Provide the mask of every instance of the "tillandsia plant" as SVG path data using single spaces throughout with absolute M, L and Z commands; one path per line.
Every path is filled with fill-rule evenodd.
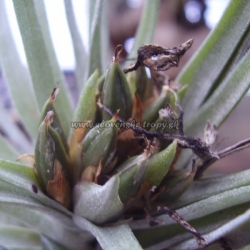
M 29 71 L 21 63 L 8 25 L 4 2 L 0 0 L 0 60 L 2 70 L 26 134 L 22 133 L 12 121 L 6 126 L 9 115 L 2 112 L 1 126 L 4 133 L 0 141 L 0 249 L 127 249 L 236 249 L 250 244 L 250 170 L 231 175 L 202 179 L 203 172 L 213 163 L 230 154 L 250 146 L 250 138 L 219 152 L 213 149 L 218 133 L 217 129 L 248 90 L 250 81 L 249 65 L 250 55 L 248 48 L 250 1 L 231 1 L 219 23 L 175 81 L 176 85 L 171 84 L 160 72 L 177 66 L 180 60 L 192 45 L 193 38 L 173 48 L 166 48 L 152 43 L 159 5 L 159 1 L 146 0 L 130 58 L 136 58 L 131 66 L 127 61 L 123 66 L 118 59 L 123 46 L 117 46 L 111 65 L 106 66 L 107 38 L 106 14 L 108 2 L 103 0 L 90 1 L 90 50 L 88 54 L 82 45 L 73 13 L 72 2 L 68 0 L 64 1 L 76 57 L 76 78 L 80 94 L 75 112 L 71 106 L 71 98 L 67 91 L 64 79 L 57 63 L 51 40 L 43 1 L 27 0 L 13 0 L 14 7 L 26 55 Z M 147 75 L 145 68 L 150 69 L 152 78 Z

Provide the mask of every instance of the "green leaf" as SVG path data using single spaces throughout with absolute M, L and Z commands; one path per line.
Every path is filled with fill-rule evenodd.
M 88 80 L 85 84 L 81 92 L 80 96 L 75 112 L 73 120 L 75 122 L 81 122 L 90 121 L 94 122 L 97 108 L 96 101 L 96 97 L 97 83 L 99 75 L 99 73 L 97 69 L 90 77 Z
M 220 193 L 226 191 L 244 186 L 250 185 L 250 170 L 246 170 L 240 172 L 221 177 L 217 177 L 198 180 L 195 180 L 184 194 L 180 197 L 178 201 L 174 203 L 171 207 L 172 208 L 176 209 L 192 203 L 209 197 Z
M 190 204 L 175 211 L 179 214 L 179 215 L 187 220 L 187 221 L 203 217 L 210 214 L 238 205 L 243 204 L 250 201 L 250 195 L 249 197 L 250 190 L 250 186 L 246 186 L 242 187 L 236 188 L 235 189 L 219 193 L 220 194 L 213 195 L 206 198 Z M 147 228 L 149 224 L 145 221 L 141 220 L 131 224 L 133 229 L 142 228 Z M 160 215 L 155 218 L 160 221 L 169 225 L 174 223 L 172 219 L 165 215 Z
M 225 240 L 232 249 L 237 249 L 246 245 L 250 244 L 249 232 L 250 226 L 250 210 L 249 208 L 246 212 L 238 216 L 234 219 L 231 220 L 222 226 L 203 236 L 207 243 L 208 244 L 212 243 L 213 242 L 222 238 Z M 174 246 L 172 249 L 193 249 L 197 248 L 197 243 L 194 239 L 190 239 Z
M 93 24 L 95 15 L 95 8 L 98 0 L 90 0 L 92 1 L 87 1 L 88 21 L 88 26 L 89 24 L 88 28 L 89 42 L 90 43 L 91 43 L 92 29 Z
M 145 177 L 146 169 L 147 168 L 149 155 L 148 155 L 144 152 L 143 154 L 133 157 L 130 158 L 121 165 L 119 167 L 119 173 L 118 171 L 117 175 L 119 178 L 119 196 L 122 202 L 126 205 L 132 199 L 137 195 L 141 187 Z
M 5 213 L 1 211 L 0 212 L 0 226 L 14 226 L 21 227 L 25 225 L 19 220 L 14 218 L 10 215 L 8 215 Z
M 93 234 L 97 239 L 102 248 L 102 249 L 115 250 L 117 249 L 122 250 L 132 249 L 135 250 L 140 250 L 142 249 L 132 232 L 128 225 L 121 225 L 117 226 L 105 227 L 104 228 L 96 226 L 88 221 L 81 217 L 76 215 L 73 219 L 77 226 L 78 226 L 82 229 L 87 230 Z
M 208 94 L 207 94 L 205 99 L 204 102 L 208 99 L 209 99 L 211 95 L 217 88 L 220 84 L 230 73 L 237 65 L 242 58 L 246 53 L 248 50 L 249 41 L 250 37 L 250 26 L 247 27 L 249 28 L 245 31 L 244 35 L 238 44 L 226 66 L 221 73 L 214 83 Z
M 188 188 L 193 181 L 193 180 L 196 170 L 194 165 L 191 170 L 186 169 L 176 170 L 170 171 L 166 176 L 161 184 L 161 186 L 165 186 L 165 190 L 157 197 L 157 201 L 162 203 L 163 204 L 175 204 L 175 202 Z
M 224 225 L 238 216 L 244 213 L 250 207 L 249 202 L 249 198 L 250 186 L 244 186 L 227 191 L 214 195 L 210 195 L 209 197 L 176 210 L 179 215 L 186 220 L 201 233 L 212 233 L 212 231 Z M 153 229 L 148 229 L 148 224 L 145 220 L 139 220 L 131 223 L 132 229 L 136 231 L 136 235 L 140 242 L 145 236 L 145 234 L 150 235 L 144 243 L 143 247 L 155 244 L 164 240 L 165 248 L 173 245 L 188 238 L 193 238 L 189 233 L 185 233 L 185 230 L 179 225 L 175 225 L 175 223 L 168 215 L 161 215 L 154 218 L 162 224 L 158 226 Z M 142 229 L 147 230 L 143 233 Z M 156 247 L 160 248 L 162 247 L 158 246 Z M 228 233 L 232 231 L 229 230 Z M 166 225 L 168 226 L 161 226 Z
M 149 159 L 146 173 L 145 180 L 149 185 L 150 187 L 157 186 L 159 185 L 169 170 L 170 167 L 175 155 L 176 151 L 177 144 L 174 140 L 167 148 L 158 153 L 154 155 Z
M 29 68 L 38 104 L 40 111 L 50 95 L 57 82 L 59 82 L 62 87 L 60 94 L 57 99 L 56 106 L 65 134 L 68 134 L 70 126 L 72 111 L 71 104 L 69 100 L 63 75 L 59 68 L 59 67 L 52 44 L 47 21 L 46 16 L 44 2 L 42 1 L 37 1 L 13 0 L 15 10 L 19 27 L 21 34 Z
M 75 58 L 76 64 L 75 72 L 76 80 L 77 83 L 80 90 L 83 87 L 84 83 L 84 78 L 86 66 L 86 63 L 87 53 L 83 45 L 83 42 L 77 26 L 73 8 L 73 4 L 71 0 L 64 0 L 64 3 L 66 14 L 67 19 L 72 40 Z
M 89 234 L 78 229 L 77 229 L 72 220 L 71 217 L 65 215 L 59 212 L 44 206 L 37 205 L 23 204 L 16 204 L 11 201 L 1 199 L 0 204 L 0 209 L 7 214 L 11 214 L 13 217 L 18 218 L 30 228 L 31 228 L 40 234 L 43 234 L 53 241 L 54 241 L 69 249 L 74 249 L 78 250 L 80 249 L 84 249 L 85 241 L 92 239 Z
M 5 159 L 14 160 L 12 161 L 16 160 L 19 155 L 19 154 L 7 140 L 6 142 L 6 139 L 1 136 L 0 137 L 0 157 L 1 159 Z
M 16 219 L 23 224 L 36 231 L 37 233 L 46 235 L 50 239 L 70 249 L 81 249 L 82 244 L 91 237 L 84 232 L 80 232 L 75 226 L 71 218 L 72 214 L 58 203 L 44 195 L 34 173 L 32 168 L 20 164 L 0 160 L 0 208 L 1 212 Z
M 147 123 L 151 123 L 156 121 L 159 116 L 159 110 L 165 107 L 167 101 L 168 95 L 168 88 L 167 86 L 163 86 L 163 87 L 160 94 L 155 101 L 150 104 L 144 111 L 143 116 L 143 121 L 146 121 Z
M 37 204 L 44 205 L 60 212 L 68 214 L 69 212 L 62 206 L 58 203 L 44 195 L 41 187 L 34 173 L 33 168 L 17 163 L 8 161 L 0 160 L 0 174 L 1 190 L 4 191 L 4 194 L 12 194 L 12 195 L 17 193 L 17 196 L 15 196 L 15 201 L 20 203 L 20 204 L 28 202 L 33 204 Z M 37 188 L 37 193 L 32 189 Z
M 196 249 L 199 247 L 187 248 L 177 247 L 179 243 L 189 239 L 193 239 L 193 236 L 182 227 L 178 224 L 174 223 L 172 219 L 169 218 L 169 216 L 165 215 L 169 222 L 163 223 L 166 225 L 158 227 L 150 228 L 146 230 L 137 230 L 134 232 L 139 242 L 143 242 L 142 247 L 149 247 L 148 250 L 168 248 L 169 249 L 173 249 L 175 245 L 176 249 Z M 210 234 L 216 236 L 220 235 L 220 231 L 216 229 L 223 227 L 232 221 L 239 216 L 245 213 L 249 208 L 249 203 L 245 203 L 238 206 L 231 207 L 227 209 L 219 211 L 195 220 L 188 221 L 201 235 L 206 237 L 206 234 Z M 223 237 L 225 240 L 229 239 L 228 242 L 240 243 L 242 238 L 238 236 L 232 240 L 229 233 L 231 229 L 227 232 L 228 236 Z M 243 235 L 250 232 L 246 230 Z M 244 221 L 243 223 L 240 225 L 244 225 Z M 190 213 L 193 214 L 192 210 Z
M 8 249 L 15 249 L 26 250 L 31 249 L 38 250 L 42 250 L 40 238 L 40 236 L 32 230 L 21 227 L 9 226 L 0 226 L 0 250 L 1 248 L 2 250 L 1 245 L 6 247 Z
M 110 66 L 107 73 L 103 87 L 102 102 L 105 106 L 109 108 L 115 113 L 119 108 L 119 117 L 127 121 L 132 116 L 133 99 L 134 97 L 132 96 L 126 76 L 120 66 L 118 56 L 117 56 Z M 103 109 L 102 115 L 104 120 L 108 120 L 111 119 L 111 115 L 104 110 Z
M 106 11 L 108 1 L 104 0 L 96 0 L 95 3 L 94 11 L 93 16 L 93 21 L 89 23 L 91 24 L 92 22 L 91 29 L 91 39 L 89 52 L 88 63 L 87 78 L 97 69 L 99 70 L 100 74 L 103 74 L 106 70 L 106 66 L 103 62 L 108 59 L 105 57 L 107 53 L 108 47 L 107 48 L 108 43 L 107 41 L 108 37 L 107 34 L 109 33 L 104 33 L 103 30 L 106 30 L 107 23 L 103 19 L 103 11 Z
M 159 4 L 160 0 L 153 0 L 155 1 L 150 0 L 146 0 L 145 2 L 144 0 L 144 6 L 139 26 L 136 33 L 135 40 L 133 47 L 129 55 L 128 59 L 132 59 L 137 57 L 137 51 L 142 44 L 147 44 L 152 42 L 156 25 L 157 20 L 158 18 Z M 125 64 L 125 68 L 126 67 L 130 64 L 129 61 Z
M 64 146 L 66 151 L 68 151 L 68 144 L 66 136 L 64 133 L 61 122 L 58 115 L 57 111 L 55 108 L 54 102 L 55 102 L 60 89 L 58 88 L 54 88 L 50 96 L 44 105 L 41 112 L 40 117 L 39 125 L 43 122 L 48 113 L 49 112 L 53 111 L 53 121 L 51 125 L 57 132 L 60 137 L 62 142 Z M 37 137 L 39 133 L 40 132 L 37 132 Z M 39 130 L 39 126 L 38 128 L 37 130 Z
M 0 111 L 1 117 L 0 122 L 0 126 L 5 135 L 3 136 L 4 140 L 8 141 L 11 146 L 18 152 L 22 154 L 23 153 L 32 152 L 33 150 L 32 143 L 25 137 L 24 133 L 22 133 L 20 129 L 15 122 L 11 113 L 4 109 L 2 105 L 0 103 Z M 4 148 L 8 147 L 8 142 L 7 145 L 0 145 Z M 16 160 L 16 158 L 12 158 L 10 159 Z M 6 156 L 3 155 L 3 156 L 6 160 Z
M 223 192 L 219 194 L 211 196 L 205 199 L 198 201 L 178 210 L 180 215 L 184 217 L 185 219 L 190 220 L 196 218 L 200 218 L 212 213 L 241 204 L 245 203 L 250 201 L 250 195 L 249 197 L 250 190 L 250 186 L 245 186 L 243 187 L 235 188 L 235 189 Z
M 9 88 L 12 99 L 19 114 L 21 120 L 24 124 L 27 131 L 31 136 L 34 140 L 37 132 L 38 123 L 39 119 L 39 112 L 36 100 L 29 73 L 22 63 L 19 55 L 12 35 L 11 30 L 6 12 L 5 1 L 0 1 L 0 53 L 0 62 L 2 70 Z
M 43 248 L 43 249 L 50 250 L 67 250 L 67 248 L 63 247 L 59 244 L 54 242 L 54 241 L 43 235 L 41 236 L 41 240 Z
M 98 124 L 89 131 L 82 142 L 83 150 L 82 163 L 81 161 L 82 169 L 82 173 L 87 167 L 91 166 L 98 167 L 100 160 L 104 170 L 108 166 L 113 159 L 115 153 L 118 135 L 118 129 L 116 125 L 116 118 L 108 121 L 103 121 L 102 123 Z M 95 155 L 95 157 L 92 156 Z
M 207 120 L 210 120 L 210 123 L 219 126 L 226 118 L 245 94 L 249 88 L 250 84 L 250 74 L 249 70 L 250 56 L 249 51 L 242 59 L 237 66 L 229 75 L 220 85 L 217 89 L 207 101 L 195 114 L 189 121 L 186 125 L 186 133 L 192 135 L 198 136 L 202 134 Z
M 119 183 L 119 179 L 117 176 L 111 178 L 103 187 L 94 183 L 83 181 L 77 184 L 74 189 L 74 213 L 83 217 L 97 224 L 104 223 L 116 218 L 122 211 L 123 205 L 120 200 L 118 195 Z
M 108 67 L 108 65 L 110 61 L 109 57 L 110 55 L 109 44 L 110 46 L 109 28 L 108 24 L 109 8 L 110 1 L 106 0 L 102 0 L 105 1 L 102 8 L 101 17 L 101 31 L 100 29 L 101 35 L 101 42 L 102 48 L 101 53 L 102 71 L 102 72 L 104 75 Z
M 249 26 L 250 21 L 249 20 L 250 2 L 246 1 L 231 1 L 222 18 L 214 30 L 210 34 L 202 46 L 197 52 L 190 62 L 182 72 L 177 79 L 177 82 L 184 84 L 188 84 L 189 88 L 182 102 L 182 106 L 185 107 L 185 114 L 184 118 L 189 119 L 196 112 L 197 108 L 201 105 L 209 91 L 223 70 L 228 70 L 227 65 L 233 53 L 236 49 Z

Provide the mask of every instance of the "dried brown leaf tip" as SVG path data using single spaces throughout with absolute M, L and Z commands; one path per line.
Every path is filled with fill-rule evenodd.
M 113 58 L 114 63 L 115 62 L 119 62 L 119 56 L 123 49 L 123 47 L 120 43 L 119 46 L 118 44 L 115 50 L 115 56 Z
M 130 67 L 126 69 L 124 69 L 124 73 L 128 73 L 129 72 L 137 69 L 138 67 L 143 66 L 147 67 L 152 70 L 159 71 L 164 71 L 172 67 L 177 67 L 179 63 L 180 58 L 184 55 L 187 50 L 191 47 L 193 43 L 193 39 L 189 39 L 189 40 L 182 44 L 177 47 L 175 47 L 171 49 L 162 47 L 158 45 L 154 44 L 144 45 L 138 49 L 138 55 L 136 63 Z
M 209 121 L 208 120 L 204 130 L 204 140 L 206 144 L 210 146 L 216 141 L 218 134 L 218 133 L 217 129 L 215 125 L 211 125 Z
M 62 167 L 59 161 L 56 159 L 54 163 L 54 180 L 49 180 L 46 187 L 46 192 L 47 190 L 48 195 L 61 204 L 65 207 L 68 208 L 70 207 L 70 186 L 67 180 L 64 175 L 63 170 L 62 172 Z
M 56 98 L 56 97 L 58 94 L 60 90 L 60 88 L 54 88 L 50 96 L 50 98 L 51 102 L 55 102 Z
M 44 119 L 44 123 L 48 125 L 48 126 L 52 124 L 53 123 L 54 113 L 52 110 L 50 111 L 48 111 L 47 114 Z

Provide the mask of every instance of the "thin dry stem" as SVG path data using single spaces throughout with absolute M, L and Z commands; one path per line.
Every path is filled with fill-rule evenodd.
M 205 240 L 196 230 L 196 229 L 191 226 L 188 222 L 178 215 L 176 211 L 172 210 L 167 207 L 160 207 L 160 206 L 156 209 L 160 212 L 164 212 L 179 224 L 183 227 L 189 232 L 193 235 L 197 242 L 200 248 L 202 248 L 206 246 L 207 244 Z

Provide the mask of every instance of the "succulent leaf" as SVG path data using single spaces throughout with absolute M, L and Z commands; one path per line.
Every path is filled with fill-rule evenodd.
M 145 173 L 147 168 L 149 155 L 148 155 L 144 152 L 142 155 L 135 157 L 131 160 L 129 162 L 129 160 L 119 168 L 119 173 L 117 174 L 120 180 L 119 191 L 119 196 L 123 204 L 127 204 L 128 201 L 136 196 L 138 193 L 144 180 Z
M 53 111 L 53 121 L 51 125 L 57 132 L 59 135 L 62 141 L 66 151 L 68 151 L 68 147 L 67 140 L 62 127 L 59 117 L 55 108 L 54 105 L 57 96 L 60 90 L 60 88 L 54 88 L 49 98 L 45 103 L 42 109 L 40 119 L 40 124 L 44 119 L 49 111 Z
M 114 249 L 114 247 L 118 249 L 125 250 L 128 248 L 135 250 L 142 250 L 141 246 L 140 245 L 131 230 L 129 226 L 125 224 L 121 225 L 105 227 L 99 227 L 93 224 L 87 220 L 79 216 L 75 215 L 74 215 L 73 219 L 77 226 L 82 229 L 91 232 L 97 239 L 103 249 Z
M 77 26 L 76 19 L 74 15 L 74 11 L 73 4 L 71 0 L 64 0 L 64 3 L 66 15 L 72 40 L 74 52 L 76 63 L 76 71 L 75 73 L 76 77 L 76 81 L 78 85 L 78 89 L 79 87 L 80 91 L 84 84 L 84 77 L 86 73 L 85 71 L 86 69 L 86 61 L 87 53 L 83 45 L 83 42 L 79 31 Z
M 35 149 L 35 166 L 34 164 L 35 172 L 44 190 L 50 196 L 67 207 L 69 207 L 70 203 L 69 199 L 70 195 L 70 162 L 68 156 L 57 132 L 50 126 L 53 121 L 53 111 L 49 111 L 46 116 L 44 120 L 39 127 L 38 136 Z
M 97 0 L 95 1 L 91 1 L 90 6 L 91 10 L 91 15 L 89 16 L 93 18 L 89 22 L 90 26 L 90 46 L 88 59 L 88 63 L 87 78 L 97 69 L 98 69 L 100 73 L 104 73 L 106 69 L 106 63 L 107 58 L 106 54 L 108 50 L 108 37 L 105 32 L 107 28 L 107 24 L 106 19 L 104 19 L 105 12 L 107 8 L 106 6 L 108 2 L 109 1 L 101 0 Z
M 72 119 L 72 110 L 70 96 L 68 95 L 67 86 L 63 75 L 59 67 L 53 47 L 48 24 L 44 2 L 42 1 L 28 1 L 23 0 L 19 1 L 13 1 L 13 3 L 22 39 L 32 81 L 39 109 L 41 110 L 56 82 L 60 82 L 62 87 L 57 100 L 56 108 L 62 124 L 63 129 L 67 135 L 70 127 L 70 122 Z
M 80 182 L 75 186 L 74 191 L 74 213 L 83 217 L 96 224 L 102 224 L 110 221 L 117 218 L 117 216 L 121 213 L 123 209 L 123 205 L 120 199 L 118 194 L 119 186 L 119 182 L 120 182 L 118 177 L 114 176 L 103 186 L 98 185 L 92 182 L 84 181 Z
M 71 171 L 70 160 L 68 155 L 61 140 L 61 138 L 59 134 L 57 132 L 53 127 L 49 126 L 48 129 L 48 131 L 55 144 L 53 145 L 55 145 L 54 149 L 56 154 L 56 157 L 60 162 L 62 166 L 62 169 L 67 177 L 68 178 L 69 178 Z
M 141 18 L 140 24 L 137 30 L 134 44 L 131 52 L 130 53 L 129 58 L 135 58 L 136 56 L 137 51 L 142 44 L 144 44 L 151 43 L 153 39 L 155 29 L 158 17 L 159 3 L 161 2 L 158 0 L 153 1 L 149 0 L 145 0 L 143 8 L 143 12 Z M 126 64 L 126 67 L 129 63 L 129 60 Z
M 47 182 L 54 179 L 54 162 L 56 158 L 55 148 L 55 144 L 51 136 L 48 131 L 48 126 L 52 123 L 53 119 L 53 111 L 50 111 L 41 124 L 38 130 L 38 135 L 36 143 L 35 152 L 35 166 L 34 166 L 40 182 L 44 190 L 46 190 Z
M 101 158 L 103 158 L 103 167 L 105 168 L 112 160 L 115 153 L 118 134 L 118 129 L 116 123 L 116 117 L 108 121 L 104 121 L 93 128 L 89 131 L 82 142 L 83 149 L 82 164 L 82 172 L 89 166 L 93 166 L 97 167 L 99 163 Z
M 31 79 L 29 73 L 27 69 L 23 64 L 19 55 L 11 29 L 11 27 L 5 6 L 5 0 L 0 3 L 0 34 L 1 38 L 0 43 L 0 59 L 1 69 L 9 88 L 12 99 L 19 114 L 19 118 L 21 119 L 24 124 L 27 131 L 32 138 L 33 141 L 36 138 L 37 130 L 39 123 L 39 111 L 36 98 L 34 92 L 32 88 L 32 84 Z M 32 122 L 30 122 L 30 118 L 32 115 Z
M 86 134 L 88 130 L 88 126 L 89 122 L 83 122 L 79 127 L 75 129 L 72 136 L 69 147 L 69 154 L 71 165 L 72 166 L 71 173 L 73 184 L 76 184 L 79 179 L 80 174 L 81 176 L 82 160 L 83 148 L 82 143 L 83 139 Z
M 154 91 L 152 82 L 150 80 L 147 75 L 145 67 L 140 67 L 136 72 L 136 92 L 139 96 L 145 107 L 145 102 L 149 103 L 150 98 L 151 100 L 154 96 Z
M 104 75 L 100 76 L 97 82 L 98 93 L 99 92 L 100 94 L 103 90 L 104 82 L 105 82 L 106 74 L 102 74 Z
M 161 93 L 157 99 L 149 106 L 147 108 L 144 112 L 143 117 L 143 121 L 146 121 L 147 123 L 151 123 L 156 121 L 159 115 L 158 113 L 160 109 L 164 108 L 166 104 L 168 96 L 168 89 L 170 89 L 166 86 L 163 86 Z
M 116 51 L 115 57 L 110 67 L 109 67 L 103 88 L 102 101 L 103 104 L 114 112 L 120 110 L 119 116 L 123 119 L 127 120 L 131 117 L 132 113 L 133 100 L 127 80 L 125 75 L 119 64 L 119 52 Z M 103 120 L 108 120 L 112 117 L 103 110 Z
M 177 146 L 177 142 L 175 141 L 174 141 L 165 149 L 155 154 L 150 158 L 148 162 L 146 174 L 144 180 L 148 183 L 150 188 L 154 186 L 159 186 L 159 185 L 168 172 L 173 161 L 176 153 Z
M 250 9 L 250 2 L 240 3 L 231 0 L 225 11 L 221 20 L 216 27 L 210 34 L 186 67 L 180 74 L 177 79 L 177 81 L 184 85 L 187 84 L 189 85 L 188 89 L 181 103 L 183 105 L 186 116 L 186 121 L 190 121 L 192 116 L 202 104 L 205 100 L 206 96 L 215 84 L 226 80 L 226 75 L 232 71 L 230 63 L 235 50 L 241 47 L 240 42 L 249 30 L 249 22 L 248 13 Z M 239 80 L 234 80 L 234 82 L 239 82 Z M 212 117 L 210 117 L 205 120 L 205 122 Z M 244 54 L 247 52 L 244 48 Z M 232 19 L 237 16 L 235 20 Z
M 5 23 L 7 16 L 4 8 L 0 8 L 0 33 L 4 36 L 0 43 L 0 62 L 14 98 L 23 93 L 36 109 L 36 101 L 42 113 L 35 148 L 35 155 L 26 154 L 19 157 L 17 161 L 27 161 L 33 168 L 8 161 L 0 161 L 0 248 L 70 249 L 74 250 L 99 248 L 108 249 L 196 249 L 201 247 L 196 237 L 204 238 L 209 250 L 222 246 L 226 249 L 240 248 L 250 243 L 249 237 L 250 179 L 249 170 L 229 176 L 195 180 L 205 167 L 222 157 L 250 146 L 250 138 L 219 152 L 210 149 L 217 136 L 217 130 L 208 121 L 219 126 L 249 89 L 249 63 L 250 59 L 249 44 L 249 1 L 231 1 L 222 19 L 178 79 L 181 83 L 167 80 L 166 74 L 159 72 L 178 65 L 180 59 L 193 43 L 192 38 L 178 47 L 170 49 L 152 43 L 160 0 L 145 0 L 142 16 L 129 60 L 139 55 L 134 65 L 129 67 L 130 61 L 125 59 L 123 71 L 118 63 L 122 45 L 117 46 L 113 62 L 105 74 L 108 49 L 107 11 L 109 0 L 90 0 L 89 31 L 90 51 L 87 58 L 77 51 L 84 52 L 75 23 L 71 1 L 64 0 L 65 6 L 69 7 L 66 11 L 72 35 L 77 60 L 76 70 L 77 82 L 83 82 L 90 76 L 83 87 L 75 113 L 71 113 L 71 102 L 56 60 L 50 37 L 44 2 L 32 0 L 13 0 L 14 5 L 28 63 L 29 71 L 24 70 L 16 53 L 15 46 Z M 21 129 L 28 135 L 19 132 L 19 122 L 12 121 L 0 106 L 2 117 L 0 124 L 0 157 L 12 157 L 19 155 L 10 145 L 22 153 L 31 152 L 38 112 L 32 117 L 27 103 L 16 101 L 18 111 L 24 116 L 25 127 Z M 55 102 L 58 89 L 54 89 L 48 101 L 43 105 L 54 85 L 58 80 L 63 89 Z M 31 80 L 36 98 L 35 102 L 30 87 L 19 88 Z M 192 153 L 196 157 L 191 170 L 188 164 Z M 16 88 L 17 75 L 24 75 L 20 86 Z M 184 113 L 178 103 L 180 99 L 184 105 Z M 69 148 L 66 139 L 69 134 L 71 139 Z M 201 136 L 205 126 L 204 138 L 192 136 Z M 150 77 L 145 70 L 146 66 L 150 71 Z M 88 62 L 82 70 L 83 61 Z M 196 171 L 196 162 L 200 172 Z M 19 89 L 20 93 L 13 93 Z
M 184 169 L 180 170 L 174 170 L 169 172 L 166 176 L 160 186 L 164 186 L 165 190 L 161 193 L 157 199 L 157 200 L 166 202 L 170 204 L 171 203 L 175 201 L 185 192 L 192 182 L 196 171 L 196 167 L 194 163 L 192 170 L 188 170 Z
M 96 97 L 97 83 L 99 75 L 99 73 L 97 69 L 89 78 L 85 84 L 84 85 L 82 89 L 78 103 L 76 109 L 73 120 L 73 122 L 80 122 L 90 121 L 95 122 L 96 111 L 97 107 L 96 102 Z

